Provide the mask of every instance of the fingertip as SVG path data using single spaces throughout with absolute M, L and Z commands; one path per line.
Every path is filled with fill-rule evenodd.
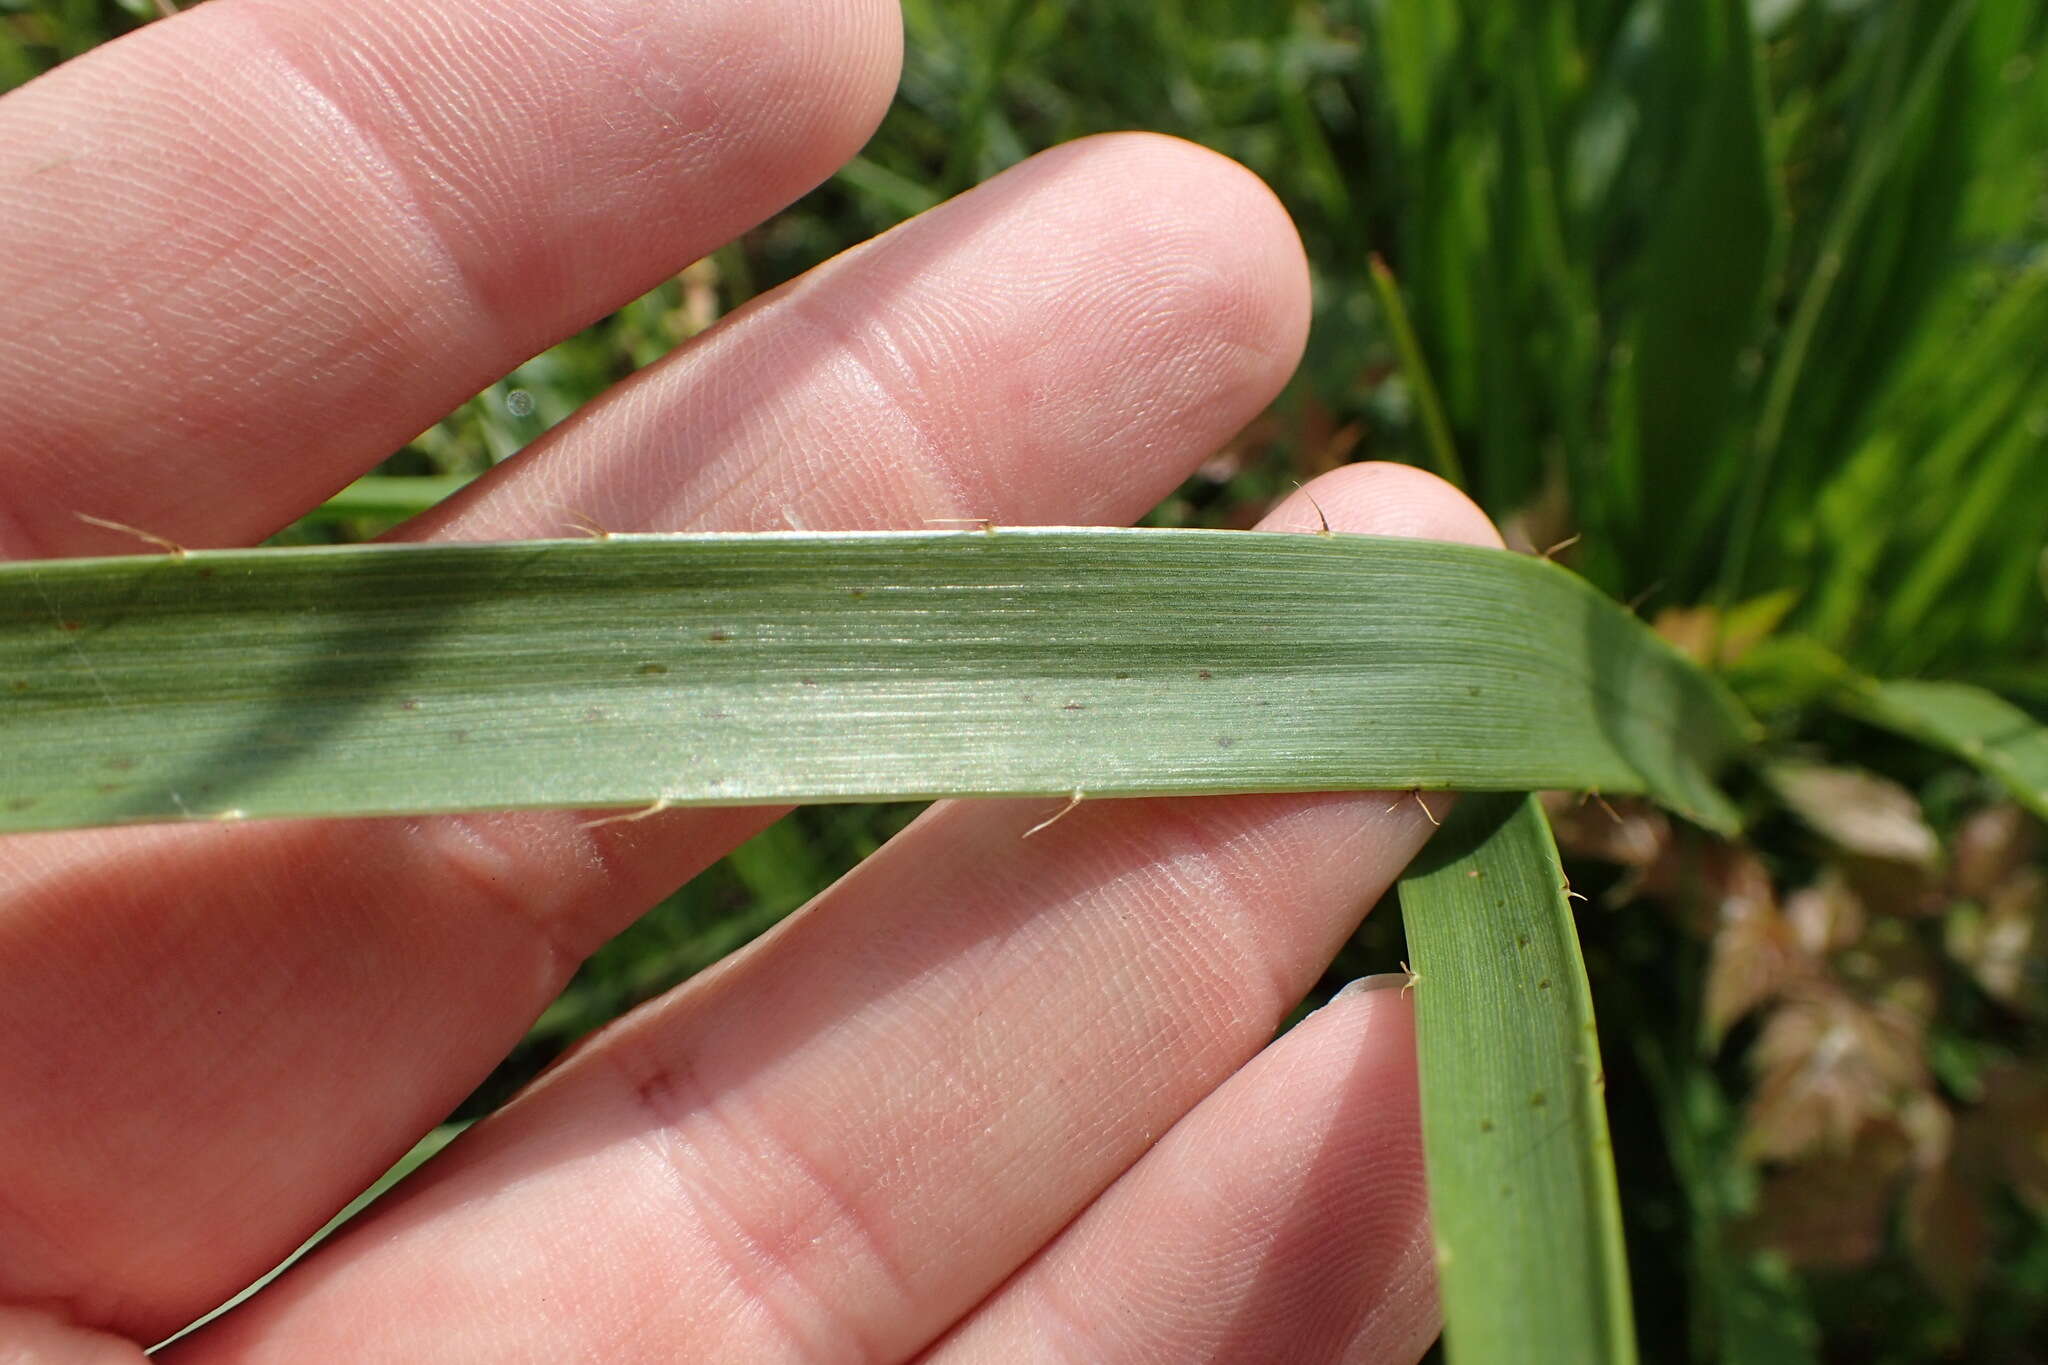
M 851 0 L 833 5 L 757 2 L 728 11 L 748 30 L 738 49 L 784 54 L 779 60 L 761 62 L 755 97 L 769 113 L 742 132 L 742 143 L 758 140 L 765 168 L 788 160 L 787 147 L 796 146 L 809 149 L 802 166 L 809 179 L 797 188 L 799 194 L 854 156 L 875 132 L 890 107 L 900 78 L 903 54 L 902 18 L 898 0 Z M 688 70 L 688 51 L 678 53 L 679 69 Z
M 1368 462 L 1344 467 L 1318 477 L 1280 502 L 1261 523 L 1260 530 L 1316 531 L 1326 522 L 1332 531 L 1463 543 L 1488 548 L 1503 548 L 1504 541 L 1486 514 L 1462 491 L 1436 475 L 1412 466 L 1386 462 Z
M 0 1306 L 0 1361 L 21 1362 L 25 1365 L 140 1365 L 146 1359 L 137 1344 L 108 1334 L 70 1325 L 28 1309 Z
M 1306 344 L 1311 308 L 1309 266 L 1298 232 L 1278 197 L 1256 174 L 1230 158 L 1184 139 L 1148 132 L 1117 132 L 1079 139 L 1033 158 L 1042 168 L 1059 168 L 1062 194 L 1092 201 L 1105 252 L 1141 265 L 1162 305 L 1161 320 L 1182 336 L 1224 339 L 1267 360 L 1249 380 L 1276 391 L 1292 374 Z

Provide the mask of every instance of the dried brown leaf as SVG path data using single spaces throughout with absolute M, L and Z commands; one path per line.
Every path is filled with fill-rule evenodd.
M 1749 856 L 1740 870 L 1733 869 L 1720 904 L 1720 924 L 1712 939 L 1706 984 L 1703 1025 L 1710 1047 L 1718 1047 L 1728 1028 L 1752 1010 L 1774 998 L 1791 985 L 1819 973 L 1819 962 L 1805 950 L 1792 923 L 1780 914 L 1771 896 L 1768 877 L 1757 860 Z
M 1953 1311 L 1966 1312 L 1982 1280 L 1988 1257 L 1990 1236 L 1982 1192 L 1948 1163 L 1916 1174 L 1907 1189 L 1904 1216 L 1905 1244 L 1920 1274 Z
M 1964 903 L 1952 909 L 1945 924 L 1944 945 L 1950 957 L 1967 969 L 1987 995 L 2007 1005 L 2039 1014 L 2048 1008 L 2048 879 L 2035 869 L 2025 866 L 2009 874 L 1990 891 L 1983 904 Z
M 1838 979 L 1865 1003 L 1886 1009 L 1923 1027 L 1935 1014 L 1945 983 L 1946 971 L 1940 959 L 1928 946 L 1923 935 L 1914 925 L 1896 918 L 1874 919 L 1858 942 L 1835 956 L 1834 965 Z
M 1834 859 L 1832 864 L 1873 917 L 1920 918 L 1939 915 L 1948 904 L 1941 880 L 1933 869 L 1843 853 Z
M 1647 891 L 1670 888 L 1668 866 L 1676 854 L 1673 826 L 1668 816 L 1648 803 L 1631 799 L 1595 799 L 1586 794 L 1545 793 L 1542 800 L 1560 849 L 1572 857 L 1601 861 L 1629 869 L 1629 873 L 1608 895 L 1609 902 L 1620 905 Z
M 1850 1152 L 1865 1128 L 1883 1121 L 1895 1126 L 1900 1105 L 1925 1087 L 1923 1032 L 1918 1020 L 1892 1006 L 1868 1006 L 1840 990 L 1819 983 L 1804 987 L 1771 1012 L 1752 1052 L 1751 1064 L 1757 1080 L 1747 1113 L 1743 1148 L 1757 1159 L 1791 1160 L 1821 1152 Z
M 1990 1134 L 1997 1171 L 2020 1199 L 2040 1215 L 2048 1218 L 2048 1076 L 2039 1068 L 2008 1064 L 1988 1070 L 1983 1079 L 1984 1101 L 1980 1114 Z
M 1776 1251 L 1794 1264 L 1807 1267 L 1849 1268 L 1866 1264 L 1883 1252 L 1888 1218 L 1897 1189 L 1910 1164 L 1911 1143 L 1895 1125 L 1883 1124 L 1864 1130 L 1854 1145 L 1839 1153 L 1820 1156 L 1772 1171 L 1763 1181 L 1755 1213 L 1741 1224 L 1740 1239 L 1751 1247 Z
M 1939 840 L 1922 815 L 1917 799 L 1901 785 L 1874 774 L 1852 769 L 1787 761 L 1771 765 L 1766 776 L 1788 808 L 1811 828 L 1846 852 L 1888 863 L 1926 869 L 1937 865 L 1940 855 Z
M 1652 629 L 1697 662 L 1709 668 L 1731 666 L 1774 631 L 1797 601 L 1797 595 L 1783 590 L 1738 604 L 1724 612 L 1712 606 L 1663 608 L 1652 620 Z
M 2040 842 L 2038 824 L 2015 803 L 2004 802 L 1982 808 L 1963 820 L 1952 840 L 1951 884 L 1956 895 L 1967 899 L 1984 900 L 2035 857 Z
M 1828 867 L 1814 884 L 1794 892 L 1786 899 L 1785 914 L 1802 949 L 1815 958 L 1822 958 L 1853 945 L 1863 936 L 1868 917 L 1863 901 L 1838 868 Z

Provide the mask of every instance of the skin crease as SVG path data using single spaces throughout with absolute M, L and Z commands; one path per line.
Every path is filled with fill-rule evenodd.
M 1413 802 L 1353 794 L 1084 803 L 1026 841 L 1058 802 L 945 803 L 764 940 L 603 1032 L 253 1303 L 171 1351 L 169 1359 L 1257 1359 L 1415 1359 L 1433 1333 L 1407 1001 L 1396 991 L 1347 996 L 1269 1047 L 1272 1032 L 1431 828 Z M 856 149 L 888 104 L 900 51 L 897 17 L 882 2 L 543 0 L 510 10 L 466 0 L 210 0 L 0 99 L 0 390 L 38 396 L 0 409 L 0 554 L 128 553 L 133 541 L 76 519 L 83 510 L 197 546 L 258 540 L 539 347 L 614 307 L 798 195 Z M 84 832 L 0 840 L 0 1303 L 0 1362 L 126 1360 L 264 1271 L 451 1108 L 512 1044 L 594 946 L 775 813 L 717 810 L 590 829 L 581 813 Z M 618 530 L 918 526 L 935 517 L 1118 524 L 1138 516 L 1273 398 L 1299 356 L 1309 307 L 1305 264 L 1282 208 L 1242 169 L 1185 143 L 1131 134 L 1060 147 L 757 300 L 401 534 L 476 539 L 553 534 L 574 514 Z M 1322 478 L 1267 523 L 1498 543 L 1485 519 L 1453 490 L 1412 469 L 1359 465 Z

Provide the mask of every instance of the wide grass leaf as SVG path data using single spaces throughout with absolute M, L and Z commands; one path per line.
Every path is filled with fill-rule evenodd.
M 1464 798 L 1400 885 L 1402 916 L 1412 960 L 1424 1139 L 1447 1349 L 1453 1365 L 1603 1365 L 1636 1359 L 1632 1311 L 1591 999 L 1562 873 L 1547 822 L 1534 797 L 1495 794 Z
M 0 565 L 0 830 L 175 819 L 359 815 L 480 809 L 928 798 L 949 795 L 1124 795 L 1373 788 L 1525 789 L 1546 786 L 1646 793 L 1702 823 L 1727 829 L 1736 817 L 1710 779 L 1749 724 L 1723 690 L 1587 584 L 1549 563 L 1471 547 L 1362 537 L 1182 531 L 973 529 L 956 532 L 655 536 L 481 545 L 318 547 Z
M 1848 708 L 1863 719 L 1954 754 L 2003 786 L 2014 799 L 2043 819 L 2048 819 L 2048 729 L 2019 707 L 1986 690 L 1966 684 L 1931 681 L 1899 680 L 1863 683 L 1847 697 Z

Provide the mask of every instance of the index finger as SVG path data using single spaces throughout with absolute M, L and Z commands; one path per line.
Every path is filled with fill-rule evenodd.
M 0 100 L 0 396 L 0 557 L 129 552 L 135 541 L 77 519 L 81 511 L 193 546 L 250 542 L 288 521 L 539 349 L 618 306 L 813 186 L 855 150 L 885 110 L 900 56 L 899 15 L 888 0 L 819 5 L 783 0 L 703 5 L 664 0 L 539 0 L 508 6 L 457 0 L 365 0 L 312 6 L 281 0 L 217 0 L 82 57 Z

